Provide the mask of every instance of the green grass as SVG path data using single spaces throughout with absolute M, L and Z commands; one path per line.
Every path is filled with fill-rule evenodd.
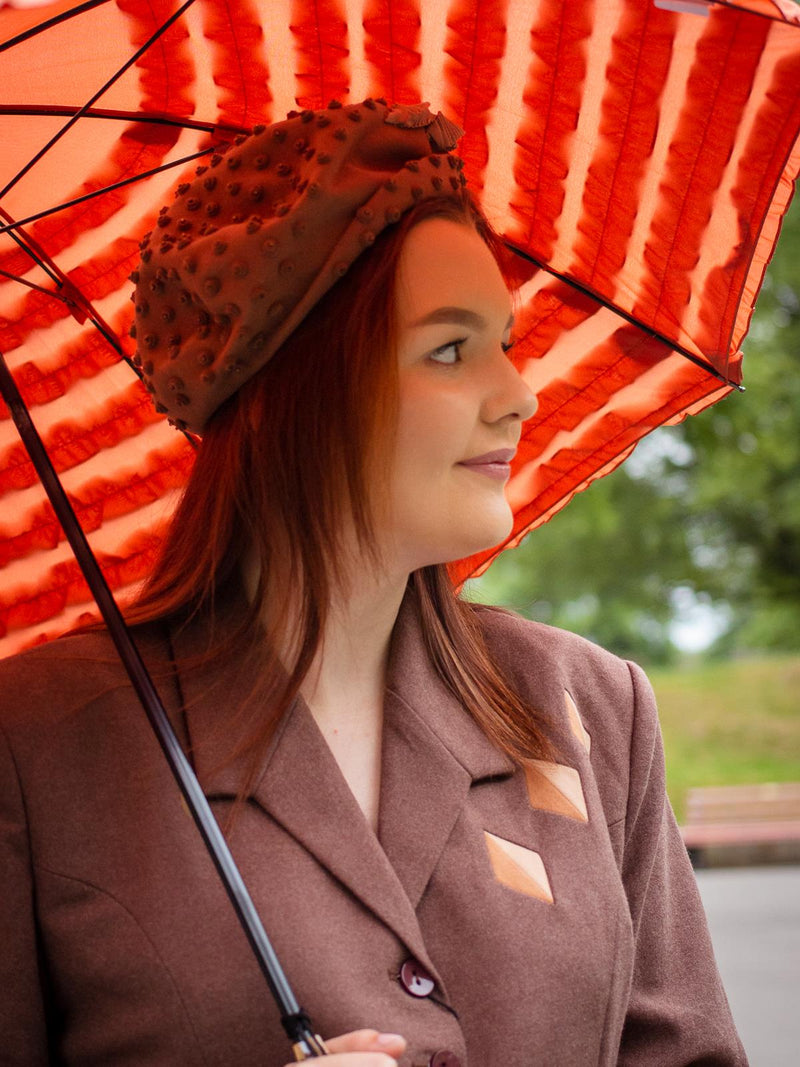
M 776 656 L 700 664 L 680 669 L 648 671 L 659 703 L 667 763 L 667 789 L 680 821 L 683 815 L 686 789 L 696 786 L 743 784 L 800 780 L 800 656 Z

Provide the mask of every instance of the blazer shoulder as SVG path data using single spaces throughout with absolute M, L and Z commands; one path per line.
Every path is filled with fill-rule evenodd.
M 105 629 L 94 631 L 67 635 L 0 661 L 0 722 L 9 731 L 18 726 L 47 726 L 109 694 L 129 690 L 130 681 L 110 636 Z M 151 631 L 136 635 L 136 644 L 144 656 L 153 649 L 155 640 Z
M 507 662 L 517 672 L 527 675 L 532 670 L 557 672 L 559 676 L 577 686 L 596 685 L 602 680 L 607 684 L 629 687 L 631 664 L 586 638 L 572 632 L 527 619 L 507 609 L 485 605 L 474 605 L 475 612 L 492 655 Z
M 480 606 L 477 613 L 492 659 L 531 708 L 543 711 L 547 720 L 556 730 L 556 743 L 576 738 L 589 756 L 609 822 L 623 815 L 627 804 L 627 785 L 636 750 L 651 750 L 659 732 L 655 700 L 649 683 L 642 669 L 576 634 L 525 619 L 507 610 Z

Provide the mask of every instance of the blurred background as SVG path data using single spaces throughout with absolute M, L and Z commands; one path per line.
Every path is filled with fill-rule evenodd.
M 796 197 L 787 216 L 744 347 L 745 393 L 734 393 L 704 413 L 652 433 L 617 471 L 590 486 L 548 524 L 531 532 L 519 548 L 503 553 L 484 576 L 469 583 L 468 597 L 509 607 L 530 618 L 577 632 L 646 667 L 658 695 L 668 757 L 669 789 L 675 809 L 682 816 L 687 786 L 800 780 L 800 294 L 800 197 Z
M 577 632 L 646 667 L 658 698 L 666 751 L 668 791 L 680 823 L 687 820 L 687 790 L 700 787 L 800 782 L 800 375 L 800 197 L 794 197 L 743 348 L 745 390 L 677 426 L 656 430 L 618 470 L 593 485 L 546 525 L 533 531 L 518 549 L 502 554 L 485 575 L 467 585 L 469 598 L 508 606 L 528 617 Z M 800 865 L 726 867 L 697 871 L 724 981 L 750 1061 L 756 1067 L 787 1067 L 800 1061 Z

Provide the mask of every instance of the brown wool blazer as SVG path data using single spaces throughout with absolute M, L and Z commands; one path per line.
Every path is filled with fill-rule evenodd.
M 652 693 L 641 671 L 575 636 L 489 609 L 478 609 L 489 644 L 513 683 L 550 719 L 559 761 L 518 768 L 493 747 L 439 680 L 426 654 L 412 595 L 408 595 L 393 634 L 385 709 L 379 834 L 372 834 L 305 704 L 299 699 L 281 722 L 252 793 L 231 833 L 231 846 L 298 998 L 327 1036 L 366 1026 L 403 1033 L 410 1043 L 403 1067 L 421 1067 L 446 1048 L 466 1067 L 542 1067 L 726 1065 L 746 1063 L 718 977 L 690 866 L 665 798 L 661 746 Z M 279 1067 L 291 1058 L 274 1006 L 156 743 L 104 633 L 66 638 L 0 664 L 0 1063 L 7 1065 L 197 1065 Z M 218 818 L 228 816 L 244 764 L 227 758 L 238 733 L 234 711 L 251 697 L 258 707 L 259 682 L 242 658 L 214 671 L 180 670 L 176 679 L 163 675 L 170 644 L 179 661 L 205 647 L 204 626 L 196 623 L 178 631 L 155 625 L 140 631 L 139 641 Z M 403 963 L 415 959 L 433 979 L 428 996 L 411 996 L 402 981 Z

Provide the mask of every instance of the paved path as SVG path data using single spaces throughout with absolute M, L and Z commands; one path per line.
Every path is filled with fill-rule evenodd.
M 752 1067 L 797 1067 L 800 1063 L 800 865 L 699 870 L 697 880 L 707 913 L 718 962 L 738 1028 Z

